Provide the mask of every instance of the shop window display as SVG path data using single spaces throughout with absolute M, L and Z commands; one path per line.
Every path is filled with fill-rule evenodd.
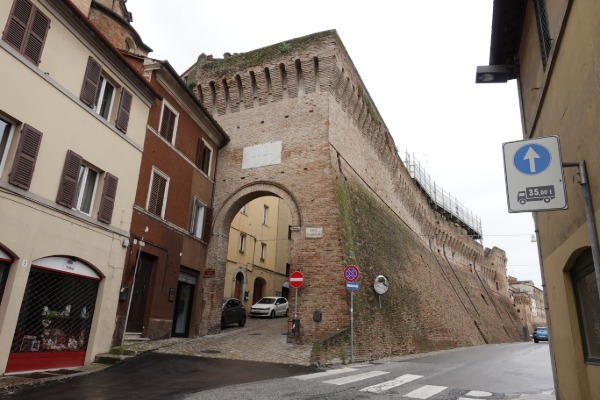
M 98 286 L 98 281 L 80 276 L 65 274 L 38 268 L 32 268 L 23 301 L 10 353 L 53 352 L 80 352 L 86 350 L 89 337 Z

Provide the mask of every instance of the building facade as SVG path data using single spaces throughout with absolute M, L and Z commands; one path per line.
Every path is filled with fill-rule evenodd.
M 271 196 L 265 196 L 254 200 L 243 206 L 234 218 L 229 231 L 229 244 L 227 258 L 227 266 L 223 296 L 240 299 L 248 311 L 256 301 L 265 296 L 282 296 L 287 298 L 289 293 L 290 245 L 290 232 L 291 218 L 289 210 L 281 199 Z
M 203 287 L 203 275 L 212 273 L 205 266 L 207 244 L 209 240 L 217 157 L 219 149 L 228 142 L 228 137 L 167 61 L 154 60 L 148 57 L 149 48 L 131 25 L 132 15 L 128 12 L 124 2 L 91 1 L 88 8 L 90 22 L 97 27 L 135 69 L 140 71 L 159 96 L 151 108 L 148 121 L 129 241 L 129 249 L 125 266 L 113 344 L 120 345 L 126 336 L 156 339 L 173 336 L 192 337 L 198 335 Z
M 600 27 L 596 21 L 600 11 L 600 3 L 592 0 L 537 0 L 533 1 L 495 0 L 494 5 L 489 66 L 479 67 L 477 80 L 481 82 L 496 82 L 517 79 L 524 140 L 554 135 L 559 137 L 565 188 L 568 200 L 568 208 L 560 211 L 534 212 L 534 218 L 546 297 L 546 315 L 548 323 L 557 398 L 589 400 L 600 398 L 600 268 L 596 250 L 598 246 L 596 225 L 600 219 L 597 209 L 600 196 L 600 161 L 596 155 L 600 145 L 598 131 L 600 123 L 600 89 L 598 85 L 599 70 L 597 60 L 600 55 Z
M 0 6 L 0 23 L 3 31 L 0 46 L 1 83 L 3 94 L 0 99 L 0 220 L 3 227 L 0 232 L 0 371 L 5 372 L 79 365 L 91 362 L 97 353 L 105 352 L 110 348 L 129 237 L 147 120 L 150 108 L 157 96 L 139 73 L 135 71 L 70 2 L 15 0 L 2 2 Z

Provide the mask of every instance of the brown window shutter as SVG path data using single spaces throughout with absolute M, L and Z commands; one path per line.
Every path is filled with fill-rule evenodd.
M 202 237 L 201 239 L 204 241 L 209 242 L 212 232 L 212 226 L 213 208 L 209 207 L 205 207 L 204 224 L 203 226 Z
M 22 53 L 30 60 L 38 66 L 41 58 L 42 51 L 50 24 L 50 20 L 38 10 L 34 8 L 34 12 L 30 28 L 29 34 L 26 40 L 25 46 Z
M 77 190 L 77 183 L 78 183 L 82 157 L 70 150 L 68 150 L 65 162 L 61 181 L 57 197 L 57 203 L 69 208 L 73 208 L 74 203 Z
M 131 93 L 124 89 L 122 91 L 120 104 L 116 122 L 116 127 L 123 132 L 126 133 L 128 125 L 131 106 L 132 104 L 132 97 Z
M 205 145 L 204 141 L 202 139 L 198 139 L 197 153 L 196 156 L 196 166 L 201 169 L 202 168 L 204 151 Z
M 111 222 L 116 196 L 118 182 L 118 178 L 113 175 L 107 172 L 105 175 L 103 192 L 102 193 L 101 201 L 98 213 L 98 220 L 105 223 L 110 224 Z
M 163 107 L 163 112 L 160 131 L 160 135 L 170 142 L 172 141 L 175 125 L 176 116 L 174 112 L 166 106 Z
M 166 179 L 157 173 L 154 173 L 153 178 L 150 195 L 150 200 L 148 206 L 148 211 L 154 215 L 161 216 L 164 199 L 166 188 Z
M 27 0 L 16 0 L 11 11 L 8 23 L 3 35 L 3 39 L 21 53 L 23 45 L 24 44 L 30 16 L 34 6 Z
M 30 126 L 25 124 L 23 127 L 11 171 L 9 175 L 9 183 L 28 191 L 31 182 L 43 134 L 41 132 Z
M 201 169 L 207 174 L 209 173 L 211 156 L 211 151 L 209 147 L 205 146 L 203 150 L 203 157 Z
M 98 89 L 102 69 L 99 63 L 95 61 L 92 57 L 89 57 L 85 73 L 84 80 L 80 97 L 81 101 L 93 109 L 95 105 L 96 96 Z

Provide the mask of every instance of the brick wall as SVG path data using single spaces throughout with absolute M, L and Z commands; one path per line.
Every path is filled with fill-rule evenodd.
M 350 263 L 357 263 L 362 270 L 361 289 L 356 294 L 356 355 L 365 359 L 391 354 L 416 352 L 449 347 L 517 340 L 514 311 L 507 297 L 506 254 L 500 249 L 485 249 L 462 229 L 431 208 L 427 199 L 409 175 L 398 155 L 392 138 L 336 33 L 328 31 L 217 60 L 203 54 L 185 78 L 196 85 L 195 92 L 231 137 L 231 142 L 220 152 L 215 195 L 216 215 L 214 225 L 219 241 L 225 241 L 231 218 L 246 201 L 271 193 L 284 196 L 301 231 L 294 231 L 292 246 L 292 270 L 302 270 L 306 281 L 300 292 L 299 316 L 302 322 L 302 342 L 314 342 L 333 334 L 340 328 L 349 325 L 349 295 L 344 286 L 343 268 Z M 226 246 L 210 243 L 208 264 L 218 269 L 217 275 L 211 282 L 212 290 L 205 300 L 205 314 L 214 316 L 202 329 L 210 331 L 215 329 L 224 276 Z M 249 169 L 241 169 L 244 147 L 281 140 L 283 144 L 281 164 Z M 372 290 L 373 280 L 380 273 L 390 278 L 390 291 L 380 298 Z M 308 240 L 304 234 L 306 227 L 324 227 L 324 238 Z M 315 323 L 311 317 L 315 310 L 323 311 L 323 320 Z

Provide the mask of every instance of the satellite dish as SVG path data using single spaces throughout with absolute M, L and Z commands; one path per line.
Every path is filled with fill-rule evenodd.
M 374 284 L 374 288 L 375 292 L 381 295 L 387 292 L 389 285 L 388 279 L 384 276 L 382 275 L 378 275 L 375 279 Z

